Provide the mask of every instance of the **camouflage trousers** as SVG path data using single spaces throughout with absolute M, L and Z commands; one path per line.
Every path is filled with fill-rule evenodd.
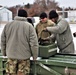
M 7 75 L 29 75 L 30 69 L 30 60 L 29 59 L 25 60 L 21 60 L 13 59 L 7 59 L 6 66 L 6 71 Z

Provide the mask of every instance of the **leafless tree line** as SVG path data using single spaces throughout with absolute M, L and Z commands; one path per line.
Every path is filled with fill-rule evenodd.
M 28 4 L 24 6 L 26 7 L 24 8 L 28 8 L 27 11 L 28 9 L 29 16 L 38 16 L 41 12 L 45 12 L 44 11 L 48 13 L 51 9 L 57 9 L 59 7 L 57 2 L 54 0 L 35 0 L 33 5 Z

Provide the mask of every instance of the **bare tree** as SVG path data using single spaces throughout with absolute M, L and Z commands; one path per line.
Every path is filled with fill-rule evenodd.
M 52 9 L 56 9 L 58 7 L 58 3 L 56 2 L 54 1 L 56 0 L 35 0 L 33 6 L 36 12 L 37 11 L 39 13 L 43 12 L 44 11 L 48 11 Z

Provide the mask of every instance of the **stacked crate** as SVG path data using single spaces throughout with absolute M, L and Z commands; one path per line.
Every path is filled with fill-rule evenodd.
M 0 56 L 0 75 L 5 75 L 5 68 L 6 58 L 5 58 L 2 56 Z

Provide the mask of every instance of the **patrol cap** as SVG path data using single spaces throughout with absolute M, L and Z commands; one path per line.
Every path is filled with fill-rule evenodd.
M 27 12 L 23 9 L 19 9 L 18 14 L 18 16 L 23 17 L 27 17 Z
M 49 19 L 56 18 L 58 17 L 58 13 L 54 10 L 51 10 L 49 13 Z
M 44 12 L 43 11 L 40 15 L 41 20 L 42 19 L 47 18 L 47 14 Z

